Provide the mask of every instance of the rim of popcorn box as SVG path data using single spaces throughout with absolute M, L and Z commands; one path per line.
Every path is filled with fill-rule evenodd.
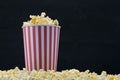
M 22 28 L 27 27 L 34 27 L 32 26 L 36 27 L 40 27 L 44 26 L 49 27 L 57 27 L 61 28 L 61 26 L 55 25 L 46 25 L 42 24 L 44 25 L 36 24 L 32 24 L 28 25 L 23 25 Z

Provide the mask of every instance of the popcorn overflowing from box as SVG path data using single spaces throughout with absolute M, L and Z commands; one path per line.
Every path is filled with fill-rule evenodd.
M 59 24 L 58 20 L 56 18 L 55 20 L 51 19 L 48 15 L 47 17 L 45 12 L 42 12 L 41 15 L 36 15 L 38 16 L 34 15 L 30 15 L 31 20 L 27 21 L 28 22 L 23 22 L 23 26 L 28 25 L 34 24 L 45 25 L 54 25 L 58 26 Z

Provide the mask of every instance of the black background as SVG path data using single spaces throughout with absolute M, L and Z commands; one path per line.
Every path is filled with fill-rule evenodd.
M 11 0 L 1 0 L 0 3 L 0 69 L 5 70 L 3 69 L 8 69 L 15 68 L 17 65 L 21 70 L 24 66 L 24 54 L 23 43 L 22 30 L 21 25 L 22 27 L 22 22 L 28 20 L 30 14 L 34 14 L 37 15 L 44 11 L 45 12 L 53 19 L 57 18 L 59 21 L 61 26 L 62 26 L 61 30 L 60 43 L 59 50 L 58 71 L 75 68 L 81 71 L 86 71 L 84 70 L 89 69 L 98 73 L 99 73 L 104 70 L 105 70 L 109 73 L 113 74 L 117 74 L 120 73 L 120 20 L 120 4 L 119 0 L 88 0 Z

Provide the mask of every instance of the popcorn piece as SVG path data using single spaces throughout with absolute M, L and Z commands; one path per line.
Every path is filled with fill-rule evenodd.
M 23 22 L 23 26 L 28 25 L 34 24 L 45 25 L 54 25 L 58 26 L 59 24 L 58 20 L 57 19 L 53 20 L 54 19 L 49 18 L 49 16 L 45 17 L 46 15 L 45 11 L 44 13 L 43 11 L 40 16 L 38 15 L 39 16 L 31 15 L 30 16 L 31 19 L 29 21 L 25 22 Z
M 56 19 L 53 21 L 54 25 L 58 25 L 59 23 L 57 19 Z

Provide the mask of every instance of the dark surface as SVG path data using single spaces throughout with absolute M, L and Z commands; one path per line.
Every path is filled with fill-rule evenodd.
M 6 0 L 1 0 L 0 3 L 0 69 L 9 69 L 13 68 L 17 65 L 21 70 L 24 66 L 24 52 L 23 45 L 22 30 L 21 25 L 22 27 L 22 22 L 28 20 L 30 14 L 35 14 L 35 15 L 39 14 L 44 11 L 53 19 L 57 18 L 59 20 L 61 27 L 62 25 L 61 31 L 60 42 L 59 53 L 58 70 L 69 69 L 75 68 L 80 70 L 81 71 L 85 71 L 83 70 L 89 69 L 98 73 L 99 73 L 103 70 L 105 70 L 109 73 L 116 74 L 120 73 L 120 20 L 120 4 L 119 0 L 112 0 L 108 1 L 102 0 L 61 0 L 31 0 Z

